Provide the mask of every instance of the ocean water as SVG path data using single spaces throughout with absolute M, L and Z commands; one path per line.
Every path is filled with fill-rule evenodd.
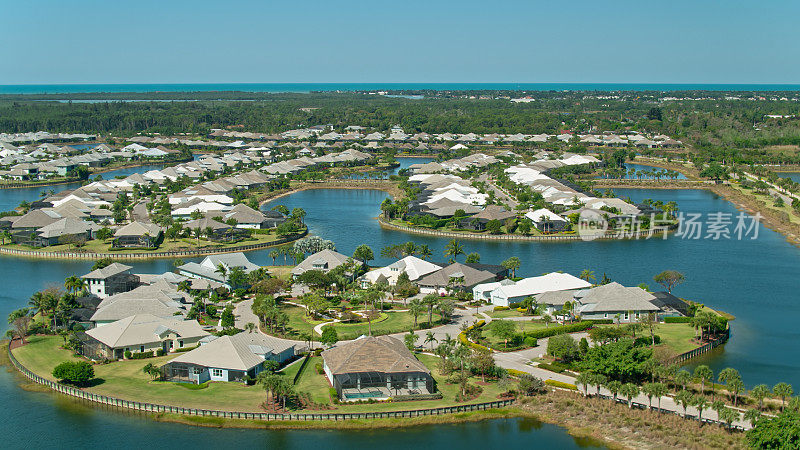
M 143 92 L 190 92 L 233 91 L 279 93 L 285 92 L 302 93 L 314 91 L 332 91 L 424 90 L 451 91 L 474 90 L 552 91 L 685 91 L 696 90 L 721 91 L 800 91 L 800 84 L 660 84 L 638 83 L 195 83 L 182 84 L 41 84 L 19 85 L 0 85 L 0 94 L 37 94 Z

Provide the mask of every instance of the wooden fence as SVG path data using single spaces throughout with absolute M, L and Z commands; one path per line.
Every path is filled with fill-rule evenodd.
M 111 252 L 107 253 L 85 252 L 74 251 L 70 252 L 51 252 L 35 250 L 13 249 L 0 247 L 0 254 L 37 258 L 56 259 L 71 259 L 94 260 L 106 258 L 117 260 L 172 258 L 203 256 L 207 255 L 251 251 L 264 249 L 288 243 L 307 235 L 307 229 L 301 233 L 285 237 L 271 242 L 220 248 L 201 248 L 179 251 L 136 253 L 117 253 Z
M 442 231 L 415 227 L 411 227 L 393 224 L 386 221 L 382 218 L 378 218 L 379 224 L 384 228 L 415 234 L 458 239 L 492 240 L 505 241 L 526 241 L 549 242 L 570 242 L 586 240 L 636 239 L 660 236 L 665 231 L 661 230 L 645 230 L 634 232 L 627 232 L 623 233 L 613 232 L 608 232 L 594 236 L 589 236 L 577 234 L 567 235 L 539 235 L 533 236 L 477 234 Z M 676 224 L 672 224 L 667 227 L 667 231 L 675 230 L 679 226 Z
M 286 414 L 230 411 L 189 408 L 126 400 L 92 393 L 73 387 L 54 382 L 37 375 L 26 368 L 14 357 L 9 344 L 8 352 L 10 360 L 16 369 L 33 382 L 46 386 L 59 393 L 101 405 L 105 405 L 127 410 L 157 413 L 169 413 L 196 416 L 267 421 L 333 421 L 363 419 L 398 418 L 408 418 L 486 410 L 500 408 L 513 404 L 515 400 L 499 400 L 490 402 L 434 408 L 379 412 L 349 413 L 302 413 Z

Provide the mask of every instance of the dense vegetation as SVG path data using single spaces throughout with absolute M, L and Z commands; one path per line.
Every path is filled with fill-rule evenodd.
M 791 115 L 797 111 L 793 93 L 770 93 L 766 98 L 753 93 L 695 92 L 665 94 L 656 92 L 614 93 L 576 92 L 500 92 L 470 93 L 484 98 L 467 98 L 464 94 L 426 92 L 423 99 L 398 98 L 358 93 L 271 94 L 238 92 L 17 95 L 0 95 L 0 132 L 20 132 L 41 130 L 130 134 L 142 131 L 166 133 L 192 132 L 203 133 L 215 127 L 237 127 L 248 131 L 274 133 L 308 125 L 331 124 L 339 130 L 350 124 L 384 130 L 399 124 L 406 132 L 451 133 L 542 133 L 637 130 L 652 133 L 663 133 L 689 144 L 706 160 L 747 164 L 754 162 L 798 162 L 797 147 L 800 143 L 800 119 Z M 48 102 L 55 99 L 68 100 L 106 99 L 110 101 L 96 103 Z M 511 103 L 507 97 L 534 96 L 535 102 Z M 136 100 L 198 100 L 194 101 L 122 102 Z M 766 115 L 786 115 L 790 117 L 770 118 Z M 695 100 L 673 100 L 689 96 Z

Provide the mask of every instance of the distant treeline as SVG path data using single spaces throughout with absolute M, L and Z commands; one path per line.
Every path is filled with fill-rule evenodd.
M 742 100 L 726 99 L 731 93 L 713 91 L 669 92 L 670 97 L 714 98 L 699 100 L 656 101 L 666 94 L 658 92 L 528 92 L 536 101 L 515 104 L 506 99 L 458 98 L 454 90 L 451 98 L 429 97 L 414 99 L 352 93 L 157 92 L 153 93 L 88 93 L 25 95 L 0 95 L 0 132 L 52 131 L 129 135 L 141 132 L 205 134 L 213 128 L 235 127 L 245 131 L 272 133 L 313 125 L 330 124 L 340 132 L 348 125 L 359 125 L 383 131 L 399 124 L 406 132 L 448 133 L 555 134 L 567 130 L 579 133 L 640 131 L 653 134 L 665 134 L 688 144 L 696 155 L 706 160 L 773 163 L 800 162 L 796 148 L 770 148 L 776 146 L 800 146 L 800 119 L 793 117 L 774 119 L 766 115 L 794 115 L 798 113 L 797 102 L 792 100 L 797 94 L 772 92 L 756 93 L 766 100 Z M 485 91 L 489 98 L 503 93 L 518 96 L 519 92 Z M 53 99 L 72 100 L 76 102 L 57 102 Z M 480 92 L 469 91 L 469 95 L 480 96 Z M 107 100 L 88 103 L 79 100 Z M 125 101 L 121 100 L 162 100 L 158 101 Z M 736 93 L 745 98 L 750 93 Z

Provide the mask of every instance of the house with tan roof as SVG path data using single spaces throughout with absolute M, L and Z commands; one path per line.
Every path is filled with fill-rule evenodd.
M 402 342 L 390 336 L 363 336 L 355 340 L 347 342 L 322 352 L 324 373 L 342 401 L 355 401 L 369 399 L 410 399 L 431 394 L 436 391 L 435 383 L 428 368 L 414 356 Z
M 133 267 L 115 262 L 106 267 L 94 270 L 80 277 L 86 281 L 90 293 L 100 298 L 105 298 L 120 293 L 129 291 L 135 288 L 139 283 L 139 278 L 131 273 Z
M 86 331 L 87 339 L 83 341 L 82 354 L 93 359 L 122 359 L 127 352 L 138 353 L 162 351 L 168 353 L 178 349 L 196 346 L 201 339 L 210 335 L 196 321 L 179 318 L 167 318 L 159 317 L 149 314 L 138 314 Z
M 269 336 L 256 332 L 242 332 L 232 336 L 210 336 L 200 342 L 200 346 L 177 357 L 164 366 L 165 375 L 168 380 L 190 382 L 199 384 L 208 381 L 244 381 L 245 377 L 254 378 L 264 369 L 264 362 L 270 360 L 282 364 L 293 358 L 296 352 L 294 342 Z

